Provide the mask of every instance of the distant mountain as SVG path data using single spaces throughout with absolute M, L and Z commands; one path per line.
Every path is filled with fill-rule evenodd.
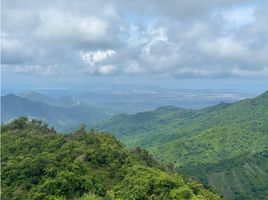
M 46 103 L 39 101 L 32 101 L 25 98 L 10 94 L 11 95 L 1 96 L 1 122 L 3 123 L 11 120 L 20 116 L 26 116 L 39 119 L 46 121 L 49 125 L 53 126 L 58 129 L 66 131 L 67 130 L 72 129 L 82 123 L 90 124 L 99 120 L 104 119 L 111 116 L 103 110 L 95 108 L 80 106 L 63 107 L 50 105 Z M 43 96 L 38 95 L 40 99 Z
M 66 107 L 71 106 L 75 106 L 80 105 L 80 101 L 77 98 L 69 96 L 65 96 L 60 98 L 52 98 L 37 92 L 31 91 L 30 92 L 22 93 L 20 96 L 27 99 L 34 101 L 38 101 L 46 103 L 51 105 L 60 106 L 64 106 Z
M 122 86 L 118 87 L 113 87 L 111 86 L 107 88 L 92 88 L 85 91 L 77 96 L 82 104 L 93 106 L 98 106 L 100 105 L 111 110 L 112 113 L 120 114 L 118 113 L 132 114 L 146 111 L 169 105 L 185 108 L 192 109 L 200 109 L 209 106 L 215 105 L 221 102 L 227 102 L 231 103 L 250 97 L 254 96 L 253 94 L 238 92 L 230 90 L 209 90 L 199 89 L 195 90 L 187 89 L 174 89 L 151 87 L 146 86 L 138 87 L 126 87 Z
M 233 102 L 253 96 L 250 94 L 242 93 L 226 90 L 195 90 L 177 89 L 149 88 L 145 86 L 144 88 L 117 88 L 115 87 L 94 89 L 94 88 L 78 92 L 68 92 L 72 96 L 61 96 L 65 93 L 57 93 L 62 97 L 56 97 L 47 96 L 35 91 L 24 92 L 21 96 L 30 100 L 43 102 L 52 105 L 68 107 L 80 105 L 98 108 L 105 108 L 109 113 L 118 114 L 122 113 L 129 114 L 133 114 L 138 112 L 142 112 L 155 109 L 163 106 L 170 105 L 191 109 L 198 109 L 217 104 L 221 102 Z
M 212 186 L 224 195 L 225 199 L 246 199 L 250 200 L 254 199 L 258 200 L 268 196 L 268 132 L 268 91 L 258 97 L 244 100 L 231 104 L 222 103 L 217 105 L 199 110 L 190 110 L 173 107 L 165 107 L 152 111 L 140 113 L 133 115 L 119 115 L 111 118 L 96 125 L 99 129 L 109 131 L 113 133 L 129 146 L 141 146 L 151 151 L 157 157 L 161 160 L 165 161 L 169 160 L 174 162 L 178 170 L 192 176 L 194 176 Z

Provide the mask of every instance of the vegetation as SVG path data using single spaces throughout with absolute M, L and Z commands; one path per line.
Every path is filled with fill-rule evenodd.
M 268 179 L 268 162 L 267 158 L 268 142 L 268 92 L 267 92 L 254 99 L 248 99 L 232 104 L 228 104 L 222 103 L 215 106 L 199 110 L 190 110 L 171 107 L 160 108 L 156 110 L 132 115 L 119 115 L 111 118 L 96 125 L 99 129 L 112 132 L 124 142 L 128 147 L 139 146 L 145 148 L 151 152 L 160 160 L 165 162 L 170 161 L 174 162 L 177 170 L 196 177 L 205 183 L 209 184 L 219 191 L 227 199 L 263 199 L 268 196 L 268 189 L 267 185 Z
M 189 199 L 196 200 L 217 200 L 221 198 L 204 188 L 200 183 L 186 180 L 182 175 L 172 172 L 172 166 L 170 163 L 168 169 L 154 160 L 152 156 L 146 151 L 140 148 L 136 148 L 131 151 L 126 149 L 114 136 L 106 133 L 100 133 L 93 130 L 86 132 L 84 125 L 72 134 L 68 135 L 58 134 L 56 131 L 40 121 L 33 120 L 23 117 L 1 126 L 2 152 L 2 166 L 1 170 L 2 182 L 2 200 L 28 199 L 35 200 L 61 200 L 68 199 L 91 200 L 125 200 L 129 199 L 144 200 L 148 199 L 161 200 Z

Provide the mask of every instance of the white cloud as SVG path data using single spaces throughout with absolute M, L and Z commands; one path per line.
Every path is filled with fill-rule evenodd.
M 209 55 L 214 57 L 216 56 L 222 58 L 237 58 L 239 59 L 248 55 L 247 47 L 242 44 L 237 40 L 228 37 L 225 37 L 221 38 L 217 38 L 214 40 L 201 41 L 199 45 L 200 50 L 205 53 Z
M 87 72 L 91 74 L 101 74 L 105 75 L 112 74 L 116 72 L 118 68 L 114 65 L 109 63 L 109 59 L 110 59 L 116 55 L 116 52 L 113 50 L 108 49 L 108 50 L 88 51 L 84 52 L 80 52 L 80 57 L 83 63 L 85 64 L 84 67 L 83 71 Z
M 161 27 L 156 29 L 151 30 L 150 36 L 150 40 L 145 46 L 142 50 L 144 53 L 149 54 L 151 51 L 153 47 L 162 42 L 164 43 L 168 43 L 168 39 L 167 34 L 166 35 L 167 29 L 165 27 Z
M 132 61 L 127 62 L 125 68 L 123 70 L 124 73 L 129 74 L 141 74 L 146 72 L 146 69 L 140 66 L 138 62 L 134 60 L 130 60 Z
M 92 0 L 88 1 L 78 0 L 66 4 L 65 0 L 60 0 L 56 2 L 52 0 L 42 1 L 27 0 L 27 5 L 19 0 L 3 0 L 2 47 L 2 63 L 8 65 L 15 73 L 40 74 L 53 74 L 55 70 L 67 75 L 84 73 L 109 75 L 107 74 L 160 74 L 184 77 L 206 77 L 235 76 L 239 77 L 248 76 L 252 73 L 252 77 L 263 76 L 266 72 L 266 68 L 262 67 L 268 65 L 268 29 L 266 25 L 268 18 L 267 1 L 255 2 L 247 6 L 242 5 L 243 0 L 210 0 L 198 1 L 194 0 L 140 1 L 105 0 L 101 1 Z
M 117 53 L 113 50 L 108 49 L 108 50 L 89 51 L 85 52 L 80 52 L 80 55 L 81 59 L 85 64 L 94 65 L 97 63 L 101 62 L 115 55 Z
M 105 66 L 100 66 L 98 69 L 98 73 L 106 75 L 115 73 L 117 69 L 117 67 L 113 65 L 103 65 Z
M 38 74 L 47 75 L 51 75 L 55 74 L 58 67 L 57 65 L 42 65 L 44 66 L 38 65 L 19 65 L 21 66 L 17 66 L 14 68 L 14 72 L 24 74 L 33 74 L 31 73 Z
M 9 38 L 7 33 L 5 32 L 1 32 L 1 48 L 5 51 L 11 50 L 15 48 L 19 45 L 19 41 L 18 40 Z
M 62 13 L 54 10 L 50 10 L 40 14 L 41 21 L 39 26 L 37 29 L 37 35 L 41 37 L 54 39 L 60 40 L 73 39 L 85 41 L 97 41 L 103 39 L 107 34 L 109 24 L 106 20 L 99 17 L 93 16 L 84 16 L 86 17 L 78 16 L 74 16 L 70 14 L 66 13 Z

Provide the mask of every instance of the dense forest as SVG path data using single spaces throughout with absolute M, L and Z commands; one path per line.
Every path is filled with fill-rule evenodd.
M 268 91 L 253 99 L 247 99 L 231 104 L 222 103 L 217 105 L 199 110 L 192 110 L 173 107 L 164 107 L 151 111 L 139 113 L 132 115 L 118 115 L 95 126 L 102 130 L 109 131 L 118 137 L 129 147 L 140 146 L 147 149 L 160 160 L 174 162 L 177 171 L 196 177 L 202 182 L 211 186 L 223 195 L 227 199 L 242 199 L 255 200 L 267 199 L 268 195 L 268 122 Z
M 85 127 L 81 126 L 77 131 L 69 135 L 60 134 L 41 121 L 35 120 L 30 120 L 24 116 L 7 124 L 1 126 L 1 136 L 2 144 L 1 148 L 2 156 L 2 165 L 1 172 L 2 182 L 1 191 L 3 200 L 17 200 L 21 199 L 42 200 L 62 200 L 67 199 L 90 200 L 99 200 L 103 199 L 112 200 L 150 200 L 171 200 L 176 199 L 181 200 L 185 199 L 198 200 L 217 200 L 221 198 L 216 194 L 203 187 L 200 183 L 194 180 L 187 179 L 180 174 L 174 172 L 174 167 L 172 163 L 166 165 L 160 164 L 146 151 L 140 148 L 136 148 L 129 150 L 111 134 L 98 132 L 94 130 L 89 131 L 85 131 Z

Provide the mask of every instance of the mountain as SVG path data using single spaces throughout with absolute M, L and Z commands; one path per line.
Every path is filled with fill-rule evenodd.
M 2 143 L 1 148 L 2 155 L 1 162 L 1 199 L 6 200 L 12 199 L 55 200 L 65 200 L 69 199 L 88 200 L 113 200 L 126 199 L 149 200 L 153 199 L 158 200 L 219 200 L 220 197 L 206 189 L 198 182 L 188 180 L 178 173 L 174 173 L 171 164 L 168 168 L 156 162 L 152 156 L 145 150 L 138 148 L 131 150 L 126 149 L 122 143 L 116 140 L 114 136 L 106 133 L 100 133 L 93 130 L 87 133 L 83 127 L 69 135 L 59 134 L 53 129 L 48 128 L 47 124 L 37 120 L 31 120 L 23 117 L 1 126 L 1 139 Z
M 176 89 L 157 88 L 145 86 L 133 87 L 127 86 L 129 87 L 124 86 L 116 87 L 110 86 L 106 88 L 89 88 L 86 90 L 80 90 L 60 92 L 57 93 L 53 92 L 45 92 L 50 95 L 48 96 L 35 91 L 28 91 L 21 94 L 21 97 L 34 101 L 39 101 L 56 106 L 63 106 L 65 107 L 81 105 L 91 107 L 104 109 L 111 114 L 118 114 L 122 113 L 129 114 L 133 114 L 138 112 L 142 112 L 155 109 L 163 106 L 170 105 L 184 107 L 182 108 L 196 109 L 217 104 L 223 101 L 226 102 L 232 102 L 250 97 L 253 94 L 241 93 L 229 90 L 198 90 Z M 72 96 L 66 96 L 68 94 Z M 55 97 L 56 95 L 61 97 Z
M 10 95 L 2 96 L 1 99 L 1 123 L 7 122 L 15 118 L 22 116 L 28 116 L 32 118 L 42 119 L 51 125 L 60 130 L 64 130 L 65 131 L 73 128 L 77 126 L 82 123 L 92 123 L 110 116 L 103 110 L 95 108 L 80 106 L 63 107 L 50 105 L 46 103 L 39 101 L 33 101 L 11 94 Z
M 56 106 L 64 106 L 66 107 L 71 106 L 75 106 L 80 105 L 80 101 L 77 98 L 69 96 L 65 96 L 58 98 L 52 98 L 37 92 L 32 91 L 28 91 L 30 92 L 22 93 L 20 96 L 27 99 L 34 101 L 44 102 L 45 103 Z
M 198 110 L 190 110 L 173 107 L 163 107 L 153 111 L 138 113 L 134 115 L 120 115 L 116 116 L 95 125 L 98 129 L 109 131 L 113 133 L 130 147 L 139 146 L 146 148 L 162 161 L 173 161 L 177 170 L 191 176 L 194 176 L 205 183 L 213 187 L 223 195 L 225 199 L 265 199 L 268 195 L 268 161 L 267 157 L 268 145 L 268 92 L 265 93 L 255 98 L 242 100 L 236 103 L 228 104 L 222 103 L 218 105 Z

